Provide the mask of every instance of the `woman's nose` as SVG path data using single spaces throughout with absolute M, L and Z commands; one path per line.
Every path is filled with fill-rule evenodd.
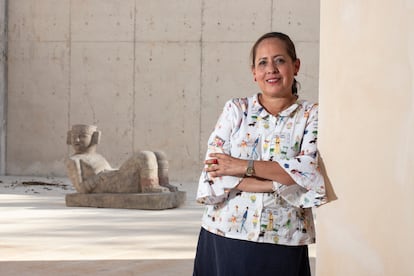
M 269 73 L 274 73 L 279 71 L 278 68 L 277 63 L 274 61 L 270 62 L 269 61 L 269 66 L 268 66 L 269 68 L 268 69 Z

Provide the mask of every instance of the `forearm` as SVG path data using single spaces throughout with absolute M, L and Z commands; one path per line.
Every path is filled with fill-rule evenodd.
M 255 172 L 255 176 L 249 177 L 244 177 L 240 182 L 236 188 L 242 191 L 247 192 L 267 193 L 273 191 L 273 181 L 276 181 L 282 184 L 287 185 L 291 185 L 296 183 L 293 180 L 277 163 L 270 161 L 255 161 L 254 164 Z
M 264 193 L 271 192 L 273 191 L 272 186 L 273 188 L 272 181 L 269 180 L 259 179 L 255 177 L 245 177 L 241 181 L 236 188 L 242 191 L 247 192 L 251 192 Z
M 291 177 L 279 164 L 279 163 L 272 161 L 254 161 L 254 166 L 255 174 L 254 176 L 278 182 L 285 185 L 290 185 L 295 184 L 295 182 Z
M 242 177 L 245 175 L 248 164 L 248 160 L 245 160 L 232 157 L 226 154 L 214 153 L 209 155 L 211 159 L 204 161 L 207 166 L 205 169 L 212 177 L 219 177 L 225 175 L 240 177 Z M 291 185 L 296 183 L 287 172 L 280 166 L 278 162 L 272 161 L 263 161 L 255 160 L 254 163 L 254 168 L 255 172 L 253 176 L 264 179 L 275 181 L 285 185 Z

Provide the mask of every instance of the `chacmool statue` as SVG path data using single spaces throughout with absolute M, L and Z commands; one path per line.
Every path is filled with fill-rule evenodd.
M 176 187 L 169 184 L 168 171 L 168 162 L 164 153 L 160 151 L 140 151 L 134 154 L 127 160 L 122 165 L 119 169 L 112 168 L 106 159 L 95 151 L 100 138 L 101 132 L 97 130 L 97 127 L 92 125 L 73 125 L 67 136 L 67 143 L 72 146 L 75 153 L 66 160 L 67 173 L 77 192 L 82 193 L 163 193 L 174 192 L 178 190 Z

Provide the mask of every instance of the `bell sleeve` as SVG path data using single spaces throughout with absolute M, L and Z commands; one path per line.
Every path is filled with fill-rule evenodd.
M 208 145 L 205 160 L 210 159 L 209 154 L 212 153 L 223 153 L 231 155 L 231 151 L 230 138 L 233 133 L 238 130 L 245 112 L 243 111 L 247 107 L 238 100 L 234 99 L 228 101 L 225 105 L 212 133 L 211 134 L 208 140 Z M 215 205 L 224 201 L 227 197 L 228 191 L 232 189 L 238 185 L 242 179 L 242 178 L 231 176 L 211 177 L 207 172 L 203 171 L 200 176 L 196 198 L 197 202 L 208 205 Z
M 305 127 L 301 145 L 300 152 L 297 156 L 281 160 L 276 160 L 279 164 L 292 178 L 297 183 L 295 184 L 287 186 L 276 182 L 274 186 L 277 187 L 276 192 L 289 203 L 297 207 L 306 208 L 316 207 L 326 203 L 327 199 L 325 189 L 324 178 L 318 165 L 317 133 L 318 123 L 318 108 L 316 104 L 307 108 L 310 110 L 304 112 L 304 116 L 308 118 Z

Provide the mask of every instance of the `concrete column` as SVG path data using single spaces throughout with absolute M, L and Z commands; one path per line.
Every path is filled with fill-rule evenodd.
M 6 127 L 7 105 L 7 0 L 0 0 L 0 175 L 4 175 L 6 168 Z
M 414 231 L 414 76 L 414 1 L 404 0 L 387 1 L 383 0 L 350 1 L 322 0 L 321 5 L 320 71 L 320 130 L 319 143 L 322 156 L 338 199 L 317 210 L 317 276 L 328 276 L 413 275 Z

